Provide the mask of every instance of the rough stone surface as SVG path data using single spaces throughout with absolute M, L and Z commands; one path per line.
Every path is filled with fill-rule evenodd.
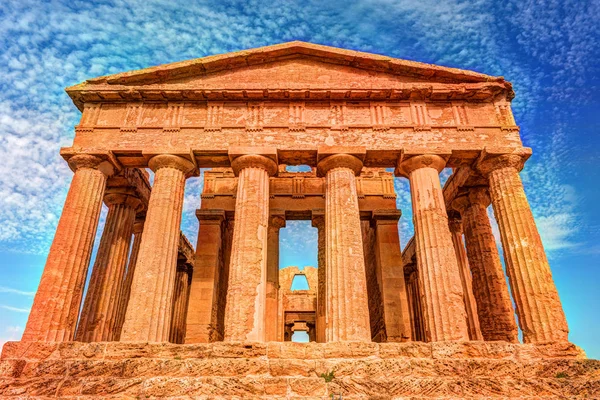
M 449 227 L 452 237 L 453 242 L 459 267 L 461 282 L 463 290 L 463 296 L 469 332 L 469 338 L 472 340 L 483 340 L 480 328 L 480 324 L 478 316 L 478 308 L 473 293 L 472 277 L 463 240 L 463 222 L 459 219 L 455 217 L 449 219 Z
M 348 155 L 326 157 L 319 165 L 326 177 L 326 201 L 325 214 L 326 220 L 325 229 L 326 233 L 327 297 L 326 322 L 326 341 L 369 341 L 371 337 L 370 330 L 365 267 L 355 175 L 362 167 L 362 162 L 355 157 Z
M 409 177 L 415 229 L 416 254 L 419 265 L 418 273 L 423 299 L 423 316 L 427 341 L 467 340 L 469 338 L 458 264 L 448 225 L 448 219 L 440 182 L 438 174 L 446 163 L 441 157 L 434 155 L 425 155 L 409 158 L 400 165 L 403 174 Z
M 193 398 L 329 399 L 333 396 L 351 399 L 374 398 L 388 399 L 409 398 L 441 398 L 506 399 L 510 398 L 561 399 L 597 398 L 600 394 L 600 361 L 586 359 L 576 346 L 561 344 L 527 345 L 502 342 L 404 343 L 348 343 L 308 344 L 271 342 L 264 344 L 235 342 L 186 345 L 106 342 L 102 343 L 69 343 L 9 342 L 4 347 L 0 361 L 0 398 L 50 398 L 88 399 Z
M 478 167 L 488 176 L 490 195 L 501 236 L 508 276 L 525 342 L 568 341 L 568 328 L 564 312 L 552 276 L 549 264 L 517 170 L 522 164 L 521 156 L 507 155 L 485 161 Z
M 487 213 L 489 198 L 486 187 L 471 188 L 466 196 L 458 198 L 455 202 L 463 203 L 460 207 L 463 220 L 469 263 L 474 283 L 474 290 L 482 336 L 485 341 L 501 340 L 513 342 L 518 341 L 518 331 L 506 281 L 495 240 Z
M 190 161 L 180 157 L 169 155 L 158 155 L 151 159 L 151 166 L 155 172 L 154 184 L 149 202 L 147 215 L 131 290 L 131 295 L 121 336 L 121 341 L 144 341 L 157 342 L 168 341 L 172 311 L 172 304 L 180 236 L 180 226 L 186 176 L 193 171 L 194 167 Z
M 101 168 L 103 161 L 97 157 L 86 155 L 78 155 L 71 158 L 70 165 L 75 171 L 51 248 L 46 263 L 22 339 L 24 341 L 66 341 L 73 340 L 78 319 L 80 305 L 100 213 L 107 175 Z
M 76 334 L 76 340 L 89 342 L 110 341 L 119 336 L 116 332 L 117 327 L 119 299 L 121 299 L 126 266 L 129 252 L 136 212 L 141 205 L 141 201 L 137 198 L 121 192 L 111 192 L 104 197 L 109 209 L 97 255 Z
M 265 313 L 267 258 L 267 239 L 269 220 L 269 167 L 273 162 L 261 156 L 256 156 L 252 159 L 247 159 L 249 163 L 240 165 L 238 188 L 236 202 L 236 223 L 234 228 L 229 277 L 229 283 L 225 313 L 225 341 L 265 341 Z

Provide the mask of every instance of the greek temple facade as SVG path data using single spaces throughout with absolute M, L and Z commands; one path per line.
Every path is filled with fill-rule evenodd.
M 91 79 L 66 91 L 82 114 L 72 145 L 60 151 L 74 174 L 23 337 L 22 342 L 161 342 L 184 343 L 285 341 L 293 329 L 306 330 L 315 342 L 408 342 L 519 341 L 519 327 L 525 343 L 568 342 L 568 327 L 551 271 L 519 174 L 532 150 L 523 146 L 511 109 L 512 85 L 501 77 L 300 42 L 289 43 L 181 62 Z M 318 266 L 311 272 L 311 293 L 293 299 L 281 286 L 279 268 L 279 230 L 292 220 L 309 220 L 318 231 Z M 204 186 L 198 211 L 199 231 L 195 251 L 180 229 L 186 180 L 197 175 L 204 171 Z M 415 237 L 399 238 L 394 176 L 409 180 Z M 102 205 L 109 207 L 93 269 L 90 261 Z M 504 269 L 487 212 L 490 204 L 500 231 Z M 450 167 L 453 173 L 442 188 L 439 172 Z M 310 172 L 288 172 L 289 165 L 309 165 Z M 91 276 L 85 296 L 83 292 L 89 269 Z M 147 171 L 154 173 L 152 186 Z

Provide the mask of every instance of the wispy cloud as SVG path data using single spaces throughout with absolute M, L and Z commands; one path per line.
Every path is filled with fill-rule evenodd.
M 3 286 L 0 286 L 0 293 L 8 293 L 26 296 L 33 297 L 35 294 L 35 292 L 25 291 Z
M 344 1 L 268 2 L 199 2 L 194 4 L 153 0 L 114 0 L 101 3 L 56 1 L 4 1 L 0 22 L 0 88 L 3 98 L 0 102 L 0 214 L 0 250 L 45 254 L 51 242 L 72 174 L 58 154 L 59 147 L 70 144 L 79 114 L 64 92 L 64 87 L 92 77 L 164 63 L 297 39 L 475 70 L 491 74 L 504 75 L 513 82 L 517 95 L 513 104 L 525 143 L 534 147 L 535 154 L 524 172 L 527 190 L 544 242 L 550 251 L 559 251 L 578 242 L 577 231 L 586 220 L 579 215 L 577 203 L 565 199 L 565 193 L 577 190 L 564 188 L 569 179 L 563 168 L 571 163 L 568 152 L 573 146 L 569 130 L 559 124 L 570 124 L 574 117 L 572 108 L 559 106 L 551 114 L 548 130 L 539 131 L 539 119 L 549 120 L 536 111 L 550 101 L 585 103 L 593 99 L 595 87 L 586 84 L 598 71 L 598 65 L 590 55 L 598 53 L 598 36 L 595 32 L 600 5 L 597 1 L 502 1 L 370 0 L 353 2 L 351 8 Z M 184 203 L 183 230 L 194 243 L 198 224 L 193 211 L 199 204 L 201 179 L 188 180 Z M 404 242 L 413 234 L 407 183 L 403 180 L 396 185 L 404 215 L 400 223 Z
M 15 312 L 24 313 L 28 313 L 32 310 L 29 308 L 22 308 L 14 307 L 6 305 L 0 305 L 0 308 L 6 309 L 6 310 Z

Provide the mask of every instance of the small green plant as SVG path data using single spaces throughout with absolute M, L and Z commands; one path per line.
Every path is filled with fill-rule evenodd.
M 175 356 L 174 359 L 177 360 L 181 360 L 181 356 Z
M 323 373 L 320 375 L 325 381 L 327 383 L 331 382 L 335 377 L 334 374 L 334 370 L 332 370 L 326 373 Z
M 556 378 L 561 379 L 566 378 L 569 376 L 564 372 L 560 372 L 556 374 Z

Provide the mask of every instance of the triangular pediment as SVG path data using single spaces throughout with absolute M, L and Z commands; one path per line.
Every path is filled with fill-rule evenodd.
M 347 73 L 351 71 L 358 76 L 396 76 L 401 81 L 422 81 L 448 83 L 467 83 L 503 81 L 503 77 L 495 77 L 471 71 L 399 59 L 370 53 L 360 52 L 296 41 L 271 46 L 206 57 L 91 79 L 80 85 L 92 86 L 105 84 L 112 85 L 139 85 L 195 82 L 225 75 L 239 73 L 245 70 L 253 71 L 262 70 L 262 75 L 268 75 L 268 72 L 281 72 L 282 68 L 293 70 L 296 65 L 299 69 L 305 66 L 318 66 L 316 73 L 326 70 L 331 72 L 340 71 Z M 301 79 L 304 77 L 299 75 L 294 78 Z

